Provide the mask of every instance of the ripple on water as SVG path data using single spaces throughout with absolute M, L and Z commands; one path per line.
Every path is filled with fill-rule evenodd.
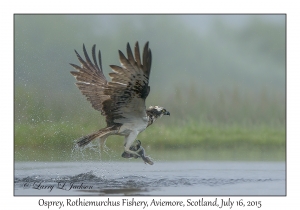
M 93 171 L 85 173 L 81 173 L 77 175 L 71 176 L 58 176 L 54 177 L 36 176 L 28 176 L 23 178 L 17 177 L 14 179 L 15 184 L 21 184 L 25 182 L 42 182 L 46 183 L 65 182 L 74 182 L 72 183 L 80 182 L 89 183 L 97 186 L 103 188 L 133 188 L 156 187 L 167 187 L 190 186 L 198 185 L 217 186 L 235 184 L 243 183 L 260 182 L 266 182 L 277 181 L 274 179 L 247 179 L 241 178 L 235 179 L 207 178 L 184 178 L 180 177 L 168 178 L 151 178 L 144 176 L 124 176 L 116 178 L 109 178 L 95 175 Z

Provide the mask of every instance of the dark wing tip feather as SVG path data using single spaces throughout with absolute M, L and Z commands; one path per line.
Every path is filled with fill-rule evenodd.
M 79 68 L 79 66 L 75 64 L 69 63 L 73 68 L 77 69 L 77 70 L 81 68 L 80 66 Z
M 141 68 L 142 64 L 141 65 L 141 60 L 140 55 L 139 46 L 138 42 L 136 42 L 134 50 L 135 56 L 136 61 L 139 68 Z
M 138 40 L 135 44 L 135 47 L 139 48 L 139 45 Z
M 128 42 L 127 45 L 127 54 L 129 62 L 133 65 L 135 65 L 135 63 L 136 63 L 132 53 L 131 47 L 130 46 Z
M 88 65 L 86 63 L 82 58 L 79 53 L 75 50 L 74 50 L 77 57 L 77 58 L 82 65 L 84 66 Z
M 100 69 L 102 72 L 102 63 L 101 56 L 101 52 L 99 49 L 98 56 L 98 57 Z
M 92 66 L 93 66 L 87 52 L 84 44 L 83 43 L 83 47 L 84 55 L 88 64 Z
M 77 51 L 78 50 L 74 49 L 76 55 L 78 59 L 81 59 L 81 57 Z
M 118 50 L 119 54 L 119 56 L 121 64 L 125 64 L 129 62 L 128 61 L 126 57 L 125 56 L 122 51 Z
M 144 46 L 144 51 L 148 51 L 149 47 L 149 41 L 147 41 Z
M 92 55 L 95 66 L 98 70 L 100 70 L 97 62 L 96 55 L 96 44 L 94 44 L 92 48 Z
M 71 74 L 76 77 L 77 76 L 79 72 L 77 71 L 70 71 Z
M 150 48 L 149 49 L 149 53 L 147 63 L 147 72 L 148 76 L 149 76 L 151 68 L 152 58 L 152 54 Z
M 145 73 L 149 76 L 150 72 L 151 65 L 151 61 L 152 57 L 150 48 L 149 47 L 149 41 L 147 42 L 146 43 L 144 47 L 143 54 L 143 69 Z
M 84 42 L 83 45 L 83 50 L 85 56 L 87 54 Z

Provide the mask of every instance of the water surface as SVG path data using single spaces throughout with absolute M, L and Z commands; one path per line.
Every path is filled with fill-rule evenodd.
M 207 161 L 158 162 L 151 166 L 136 160 L 124 162 L 15 162 L 15 186 L 14 195 L 41 195 L 45 196 L 64 195 L 102 195 L 106 196 L 117 195 L 200 195 L 285 195 L 286 191 L 285 170 L 285 162 L 229 162 Z

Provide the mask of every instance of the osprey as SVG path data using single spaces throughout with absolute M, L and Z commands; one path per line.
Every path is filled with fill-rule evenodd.
M 151 51 L 148 47 L 149 43 L 147 42 L 144 47 L 142 59 L 141 60 L 138 42 L 135 43 L 134 56 L 128 42 L 127 47 L 127 58 L 119 49 L 119 59 L 122 66 L 110 65 L 113 72 L 108 75 L 112 78 L 109 83 L 103 73 L 101 61 L 101 52 L 99 51 L 98 56 L 99 66 L 96 57 L 96 45 L 93 45 L 92 52 L 93 63 L 89 57 L 83 44 L 83 49 L 85 60 L 74 50 L 81 65 L 69 64 L 77 70 L 70 73 L 77 79 L 76 85 L 91 104 L 93 108 L 101 112 L 102 115 L 106 117 L 107 126 L 91 134 L 81 137 L 77 142 L 78 147 L 82 147 L 88 144 L 96 138 L 100 138 L 100 143 L 104 144 L 108 136 L 113 135 L 125 136 L 124 147 L 124 151 L 121 157 L 128 158 L 132 157 L 136 158 L 141 157 L 145 163 L 153 164 L 149 157 L 145 156 L 145 152 L 139 140 L 135 141 L 138 135 L 149 126 L 158 118 L 170 114 L 165 108 L 157 106 L 151 106 L 146 110 L 145 101 L 150 91 L 149 80 L 152 56 Z

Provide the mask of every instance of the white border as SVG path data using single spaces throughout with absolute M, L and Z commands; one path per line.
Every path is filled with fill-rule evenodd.
M 240 13 L 287 13 L 287 111 L 287 123 L 288 127 L 287 132 L 288 165 L 287 178 L 287 197 L 253 197 L 253 199 L 259 199 L 263 201 L 263 207 L 260 209 L 273 209 L 298 206 L 298 202 L 299 174 L 299 132 L 299 105 L 298 101 L 299 93 L 299 44 L 299 11 L 297 11 L 296 1 L 261 1 L 256 0 L 248 1 L 180 1 L 176 2 L 156 0 L 148 1 L 115 1 L 61 1 L 54 0 L 46 2 L 28 0 L 30 1 L 13 1 L 2 3 L 1 14 L 1 57 L 2 64 L 1 68 L 2 78 L 0 85 L 1 94 L 1 117 L 1 131 L 5 131 L 1 139 L 1 165 L 2 169 L 1 188 L 1 205 L 6 209 L 23 209 L 29 207 L 32 209 L 42 209 L 37 204 L 39 197 L 13 197 L 13 88 L 13 14 L 16 13 Z M 48 200 L 64 200 L 69 197 L 49 197 Z M 186 200 L 186 197 L 172 197 L 173 200 Z M 118 196 L 113 199 L 121 199 Z M 144 197 L 145 200 L 152 199 Z M 170 197 L 164 197 L 165 200 Z M 237 196 L 232 199 L 238 199 Z

